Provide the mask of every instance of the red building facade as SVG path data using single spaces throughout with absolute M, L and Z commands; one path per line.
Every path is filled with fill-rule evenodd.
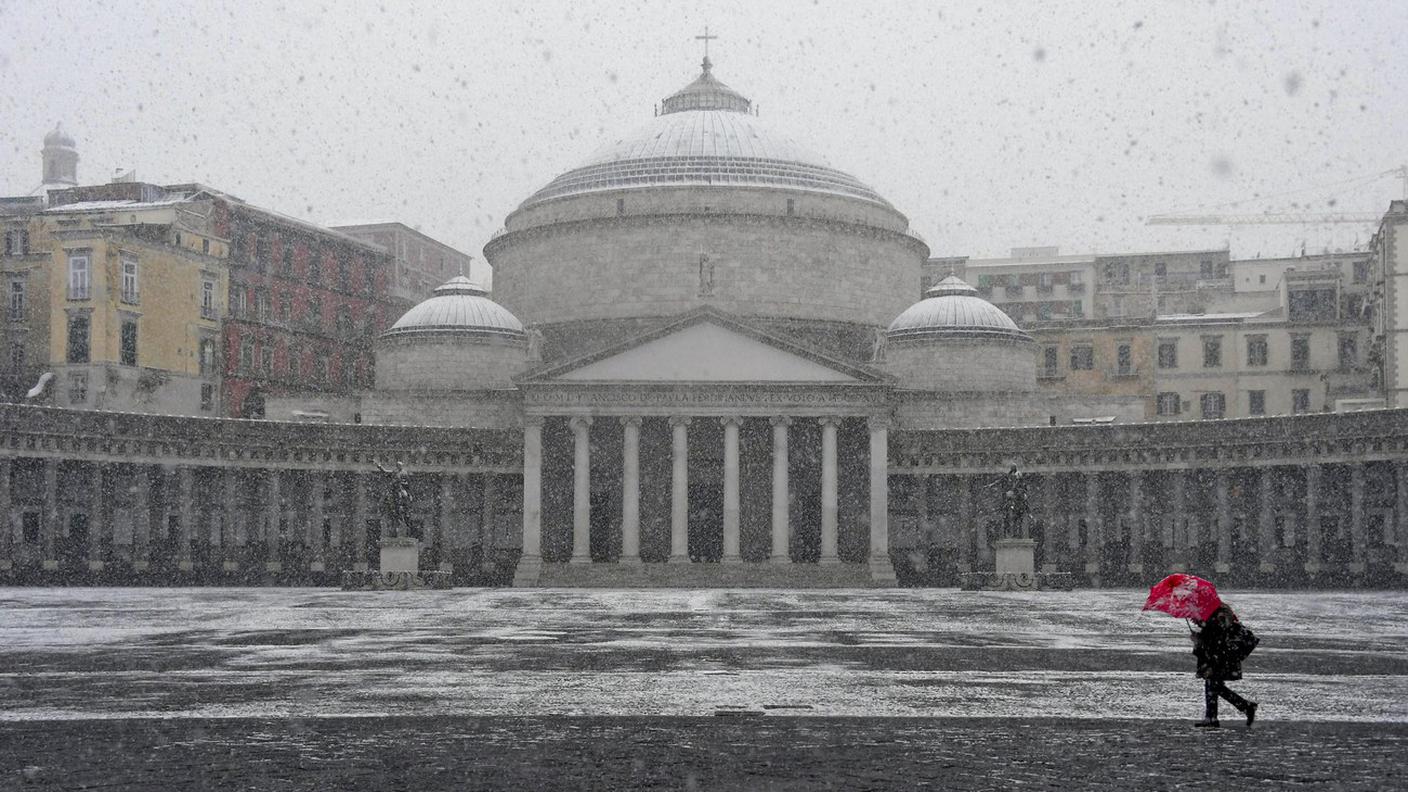
M 228 309 L 223 326 L 223 411 L 231 417 L 262 418 L 265 397 L 309 392 L 346 393 L 371 387 L 374 374 L 371 342 L 410 306 L 391 296 L 393 258 L 388 253 L 346 235 L 245 204 L 226 196 L 215 203 L 215 228 L 230 240 Z

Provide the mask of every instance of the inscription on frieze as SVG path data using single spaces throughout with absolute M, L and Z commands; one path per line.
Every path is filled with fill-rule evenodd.
M 881 391 L 853 391 L 845 393 L 834 393 L 800 390 L 794 391 L 722 390 L 699 389 L 654 391 L 621 389 L 606 391 L 538 391 L 529 397 L 530 403 L 552 405 L 582 405 L 624 404 L 645 406 L 700 405 L 725 405 L 736 406 L 759 405 L 823 405 L 880 403 L 885 399 Z

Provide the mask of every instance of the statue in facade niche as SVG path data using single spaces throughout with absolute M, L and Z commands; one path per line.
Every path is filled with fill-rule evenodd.
M 379 461 L 375 463 L 378 469 L 387 476 L 387 488 L 383 503 L 388 520 L 391 538 L 403 538 L 409 536 L 412 498 L 410 488 L 410 481 L 403 462 L 397 460 L 394 469 L 383 467 Z
M 713 294 L 714 286 L 714 266 L 708 254 L 701 254 L 699 261 L 699 296 L 708 296 Z
M 525 331 L 527 339 L 527 349 L 526 356 L 529 361 L 541 361 L 542 357 L 543 335 L 541 330 L 537 328 L 529 328 Z

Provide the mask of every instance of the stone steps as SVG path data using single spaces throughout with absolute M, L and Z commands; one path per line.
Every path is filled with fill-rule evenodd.
M 543 563 L 534 583 L 516 578 L 515 585 L 534 585 L 542 587 L 606 588 L 862 588 L 893 586 L 893 581 L 875 580 L 869 564 L 844 564 L 823 566 L 811 563 L 777 564 L 760 562 L 733 564 L 709 563 L 672 564 L 662 563 L 623 564 L 613 563 L 573 564 L 565 563 Z

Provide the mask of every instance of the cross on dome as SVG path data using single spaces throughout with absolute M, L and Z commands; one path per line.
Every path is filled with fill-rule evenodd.
M 695 40 L 702 40 L 704 43 L 704 56 L 702 66 L 704 73 L 709 73 L 712 65 L 708 55 L 709 45 L 709 41 L 718 39 L 718 35 L 710 35 L 708 26 L 706 23 L 703 35 L 695 36 Z

